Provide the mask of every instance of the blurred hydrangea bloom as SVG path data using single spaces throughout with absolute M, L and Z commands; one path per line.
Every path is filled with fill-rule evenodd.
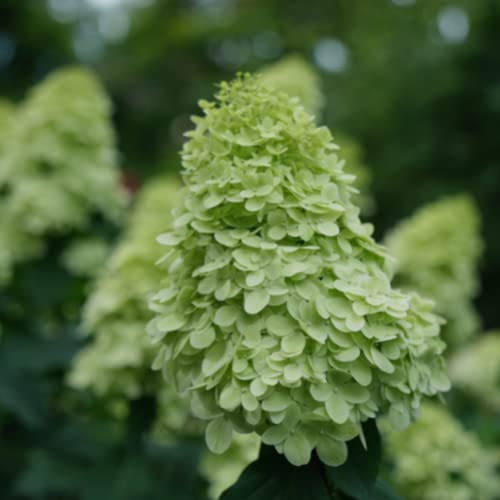
M 359 210 L 351 201 L 353 176 L 345 173 L 328 129 L 316 127 L 312 116 L 283 92 L 274 92 L 249 75 L 221 85 L 216 103 L 200 102 L 206 116 L 193 118 L 196 125 L 183 149 L 182 157 L 187 188 L 169 232 L 160 235 L 157 240 L 169 249 L 160 262 L 166 283 L 150 303 L 156 315 L 147 328 L 157 351 L 154 367 L 163 371 L 167 380 L 175 380 L 180 391 L 188 391 L 194 415 L 207 420 L 206 441 L 212 451 L 220 453 L 230 447 L 233 431 L 258 433 L 266 444 L 273 445 L 295 465 L 307 463 L 314 448 L 325 463 L 337 466 L 347 458 L 346 441 L 360 434 L 362 422 L 386 410 L 396 428 L 407 425 L 424 395 L 432 395 L 449 388 L 441 354 L 445 344 L 439 339 L 439 320 L 432 312 L 432 305 L 415 294 L 393 290 L 386 251 L 371 238 L 372 226 L 360 223 Z
M 0 159 L 0 216 L 3 230 L 0 236 L 0 245 L 12 264 L 40 253 L 43 248 L 43 240 L 49 235 L 60 234 L 83 229 L 88 225 L 93 215 L 98 214 L 115 223 L 120 216 L 125 202 L 125 194 L 119 185 L 119 175 L 113 130 L 111 124 L 111 104 L 104 91 L 93 75 L 84 69 L 73 68 L 55 72 L 33 89 L 24 103 L 19 106 L 3 148 L 4 152 Z
M 297 97 L 307 112 L 312 115 L 319 121 L 325 104 L 325 99 L 322 91 L 320 78 L 313 66 L 300 56 L 296 55 L 292 55 L 283 58 L 277 62 L 264 67 L 260 72 L 261 76 L 261 81 L 265 84 L 277 90 L 284 92 L 290 96 L 290 97 Z
M 155 238 L 168 224 L 171 210 L 179 196 L 180 184 L 170 179 L 152 181 L 141 189 L 121 240 L 113 251 L 97 281 L 83 309 L 83 329 L 93 336 L 92 342 L 79 352 L 69 377 L 70 384 L 79 388 L 90 388 L 99 395 L 130 399 L 157 388 L 159 378 L 149 370 L 153 356 L 152 349 L 144 332 L 147 323 L 151 316 L 147 306 L 148 294 L 158 288 L 159 278 L 154 263 L 163 253 Z
M 476 436 L 464 430 L 459 422 L 455 420 L 445 408 L 434 403 L 426 403 L 422 404 L 422 413 L 418 421 L 401 432 L 386 432 L 386 452 L 394 464 L 393 479 L 406 500 L 494 500 L 500 490 L 500 479 L 496 470 L 500 463 L 498 451 L 483 448 Z
M 455 354 L 450 360 L 449 371 L 454 385 L 478 400 L 486 408 L 500 413 L 500 331 L 493 331 L 478 337 L 473 343 L 466 346 Z
M 455 195 L 424 206 L 411 217 L 401 222 L 388 236 L 386 242 L 390 251 L 397 258 L 397 283 L 406 288 L 416 290 L 423 295 L 435 300 L 438 312 L 446 318 L 447 323 L 443 328 L 443 338 L 451 348 L 461 344 L 479 329 L 479 318 L 471 302 L 478 290 L 478 261 L 482 251 L 482 243 L 480 235 L 480 219 L 478 211 L 472 199 L 466 195 Z
M 109 244 L 103 239 L 96 237 L 82 237 L 70 242 L 69 246 L 64 249 L 62 256 L 62 262 L 65 268 L 72 274 L 77 276 L 92 277 L 99 273 L 107 258 L 109 250 Z
M 261 81 L 273 89 L 284 92 L 291 97 L 297 97 L 307 112 L 316 118 L 316 122 L 320 121 L 325 102 L 325 98 L 322 91 L 320 77 L 313 67 L 299 55 L 293 55 L 284 58 L 273 64 L 264 67 L 261 71 Z M 369 170 L 363 162 L 361 148 L 355 141 L 343 134 L 334 134 L 335 141 L 341 148 L 343 157 L 346 162 L 345 169 L 348 173 L 355 175 L 356 179 L 353 184 L 361 192 L 352 194 L 353 200 L 361 209 L 364 216 L 373 213 L 374 207 L 374 201 L 369 192 L 371 177 Z

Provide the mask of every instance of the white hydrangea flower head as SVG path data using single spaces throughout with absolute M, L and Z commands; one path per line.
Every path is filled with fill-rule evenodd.
M 84 69 L 71 68 L 55 72 L 34 88 L 17 110 L 3 148 L 4 152 L 0 158 L 0 209 L 3 227 L 8 227 L 8 236 L 2 235 L 1 247 L 7 248 L 12 261 L 19 261 L 39 253 L 47 236 L 85 229 L 94 215 L 98 214 L 115 223 L 119 218 L 126 201 L 125 191 L 120 187 L 114 135 L 111 123 L 111 104 L 100 84 L 91 73 Z M 24 251 L 17 242 L 33 241 L 38 252 Z M 13 230 L 20 234 L 13 239 L 15 246 L 10 240 Z
M 387 252 L 371 238 L 372 226 L 360 223 L 359 210 L 351 201 L 351 176 L 346 174 L 328 129 L 315 126 L 313 117 L 285 93 L 275 92 L 248 75 L 221 85 L 215 102 L 199 102 L 206 116 L 193 118 L 196 125 L 181 153 L 186 190 L 169 232 L 160 235 L 157 241 L 168 249 L 159 264 L 166 283 L 150 303 L 156 315 L 147 328 L 157 353 L 153 367 L 162 370 L 168 382 L 175 381 L 179 390 L 188 392 L 194 414 L 208 421 L 206 437 L 210 450 L 221 453 L 230 446 L 233 431 L 258 433 L 266 444 L 273 445 L 295 465 L 307 463 L 314 448 L 325 463 L 337 466 L 347 458 L 346 441 L 361 433 L 361 423 L 386 411 L 397 428 L 406 426 L 418 408 L 422 397 L 449 389 L 441 354 L 445 346 L 439 337 L 440 320 L 432 312 L 432 304 L 416 295 L 392 289 Z
M 422 414 L 418 420 L 402 432 L 386 432 L 386 451 L 394 466 L 392 477 L 401 494 L 408 500 L 495 500 L 500 490 L 500 479 L 496 470 L 500 465 L 500 457 L 498 451 L 484 448 L 475 435 L 465 430 L 445 408 L 435 403 L 426 402 L 422 406 Z
M 159 279 L 154 263 L 162 254 L 162 248 L 155 242 L 156 235 L 168 225 L 171 210 L 179 197 L 180 183 L 171 179 L 152 180 L 141 189 L 131 213 L 124 234 L 110 256 L 96 282 L 83 310 L 83 329 L 92 337 L 92 341 L 78 353 L 69 376 L 69 384 L 77 388 L 90 388 L 100 396 L 109 396 L 126 400 L 138 397 L 147 391 L 151 391 L 159 385 L 158 377 L 149 369 L 154 355 L 150 344 L 144 334 L 145 327 L 151 316 L 147 306 L 147 296 L 158 287 Z
M 460 345 L 480 328 L 480 320 L 473 306 L 472 301 L 478 291 L 478 262 L 481 255 L 483 246 L 480 234 L 480 216 L 473 200 L 467 195 L 462 194 L 444 198 L 421 208 L 411 217 L 403 221 L 394 228 L 387 237 L 386 242 L 392 255 L 397 259 L 396 277 L 397 283 L 406 288 L 414 290 L 436 301 L 438 313 L 446 318 L 447 323 L 443 328 L 443 338 L 451 348 Z
M 450 360 L 449 367 L 449 373 L 454 385 L 481 403 L 484 408 L 499 413 L 500 409 L 500 331 L 491 331 L 483 334 L 454 354 Z

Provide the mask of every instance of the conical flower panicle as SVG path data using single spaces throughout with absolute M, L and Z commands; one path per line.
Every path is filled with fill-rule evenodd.
M 111 104 L 100 84 L 90 72 L 78 67 L 56 71 L 34 88 L 23 103 L 17 107 L 13 116 L 8 117 L 9 129 L 7 134 L 3 134 L 0 146 L 0 224 L 2 228 L 0 235 L 0 281 L 7 282 L 15 264 L 39 256 L 43 253 L 47 239 L 52 236 L 71 233 L 85 230 L 96 214 L 113 223 L 117 222 L 125 206 L 126 196 L 119 184 L 119 174 L 113 130 L 111 124 Z
M 124 203 L 124 193 L 119 186 L 119 175 L 113 130 L 111 124 L 111 103 L 99 83 L 90 72 L 79 68 L 71 68 L 55 72 L 34 88 L 17 112 L 12 132 L 9 136 L 4 157 L 0 159 L 0 185 L 4 185 L 9 194 L 5 201 L 5 209 L 27 233 L 39 235 L 84 227 L 93 213 L 101 213 L 105 218 L 116 220 L 119 216 Z
M 482 252 L 483 245 L 480 234 L 480 215 L 474 202 L 469 196 L 461 194 L 444 198 L 421 208 L 414 215 L 398 224 L 388 235 L 387 244 L 391 252 L 397 258 L 396 275 L 397 283 L 405 288 L 416 291 L 435 300 L 437 311 L 448 321 L 443 328 L 443 338 L 450 347 L 457 347 L 480 329 L 480 320 L 472 302 L 479 289 L 478 270 L 478 262 Z
M 371 239 L 371 227 L 360 222 L 358 209 L 351 201 L 351 176 L 345 173 L 328 129 L 315 126 L 313 118 L 292 98 L 263 86 L 257 79 L 245 75 L 222 85 L 214 103 L 200 102 L 206 116 L 195 118 L 196 127 L 181 151 L 187 189 L 170 231 L 158 237 L 158 241 L 168 249 L 161 262 L 166 284 L 150 303 L 156 315 L 147 328 L 158 351 L 154 366 L 190 394 L 193 412 L 209 421 L 206 436 L 209 449 L 222 453 L 230 444 L 233 429 L 242 433 L 254 430 L 296 465 L 307 463 L 314 448 L 324 462 L 335 466 L 347 459 L 346 441 L 361 433 L 361 423 L 387 410 L 396 427 L 407 425 L 424 395 L 433 395 L 449 387 L 441 356 L 444 345 L 439 338 L 439 322 L 427 300 L 392 289 L 386 250 Z

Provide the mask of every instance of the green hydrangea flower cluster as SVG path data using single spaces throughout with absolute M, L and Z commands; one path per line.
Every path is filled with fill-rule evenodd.
M 143 332 L 151 316 L 147 306 L 147 295 L 158 288 L 159 278 L 154 263 L 162 254 L 162 248 L 155 242 L 156 235 L 168 225 L 171 210 L 179 198 L 180 184 L 170 179 L 153 180 L 141 189 L 121 240 L 114 249 L 96 283 L 83 309 L 83 330 L 94 337 L 92 341 L 78 353 L 69 376 L 69 384 L 77 388 L 90 388 L 100 396 L 110 396 L 126 400 L 137 397 L 147 391 L 155 390 L 158 386 L 158 378 L 149 370 L 153 358 L 152 347 Z
M 478 211 L 472 199 L 467 195 L 462 194 L 444 198 L 421 208 L 413 216 L 397 225 L 387 237 L 386 242 L 392 255 L 397 258 L 397 283 L 405 288 L 416 290 L 423 295 L 435 300 L 438 313 L 446 318 L 447 323 L 443 329 L 443 338 L 450 348 L 458 346 L 479 330 L 480 320 L 471 302 L 478 290 L 478 262 L 483 247 L 480 235 L 480 219 Z
M 479 401 L 486 408 L 500 413 L 500 331 L 492 331 L 478 337 L 475 341 L 454 354 L 450 361 L 449 368 L 450 376 L 455 386 Z
M 305 59 L 298 55 L 290 55 L 270 65 L 263 67 L 260 73 L 262 83 L 276 90 L 281 91 L 292 97 L 297 97 L 308 113 L 312 115 L 319 121 L 325 104 L 325 99 L 321 87 L 320 77 L 313 67 Z
M 212 452 L 223 452 L 231 443 L 233 430 L 244 433 L 254 431 L 296 465 L 307 463 L 314 448 L 325 463 L 337 466 L 347 458 L 346 441 L 362 433 L 361 423 L 387 410 L 395 426 L 404 428 L 424 397 L 449 389 L 441 354 L 445 346 L 439 337 L 439 320 L 432 312 L 432 304 L 414 294 L 393 290 L 386 251 L 371 238 L 372 227 L 359 222 L 359 209 L 351 202 L 352 176 L 345 173 L 328 129 L 315 126 L 313 117 L 283 92 L 275 92 L 248 75 L 220 87 L 215 103 L 199 102 L 206 116 L 192 118 L 196 124 L 182 150 L 183 173 L 187 187 L 170 232 L 159 235 L 158 241 L 169 249 L 160 262 L 166 282 L 150 303 L 157 316 L 148 324 L 148 332 L 158 352 L 154 365 L 182 391 L 188 391 L 194 414 L 209 421 L 205 437 Z
M 319 122 L 326 101 L 321 88 L 320 78 L 314 67 L 297 54 L 283 58 L 276 63 L 264 67 L 261 72 L 261 82 L 276 90 L 284 92 L 291 97 L 296 97 L 304 107 L 306 111 L 316 117 L 316 121 Z M 353 184 L 360 192 L 352 194 L 353 202 L 360 207 L 363 215 L 368 215 L 374 212 L 374 201 L 369 192 L 371 177 L 369 170 L 363 162 L 361 148 L 355 141 L 343 134 L 335 133 L 334 139 L 341 149 L 343 158 L 346 162 L 345 168 L 346 172 L 353 174 L 356 178 Z
M 55 72 L 33 89 L 26 101 L 19 106 L 4 145 L 0 163 L 0 217 L 2 229 L 0 244 L 4 254 L 3 275 L 7 280 L 9 270 L 15 263 L 37 255 L 43 250 L 44 241 L 48 235 L 65 233 L 84 229 L 97 212 L 110 221 L 117 222 L 125 203 L 125 193 L 120 187 L 114 136 L 110 118 L 111 104 L 104 91 L 91 73 L 83 69 L 73 68 Z
M 500 479 L 495 469 L 500 465 L 498 451 L 483 448 L 477 438 L 471 433 L 464 430 L 445 408 L 434 403 L 425 403 L 422 407 L 422 414 L 418 421 L 401 432 L 387 432 L 386 450 L 394 465 L 393 480 L 406 500 L 494 500 L 500 490 Z

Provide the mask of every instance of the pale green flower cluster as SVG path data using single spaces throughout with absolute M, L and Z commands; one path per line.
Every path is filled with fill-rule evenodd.
M 396 279 L 398 283 L 405 288 L 416 290 L 423 295 L 435 300 L 438 312 L 447 319 L 447 323 L 443 329 L 443 338 L 451 348 L 461 344 L 479 329 L 480 320 L 473 306 L 472 301 L 478 290 L 478 261 L 482 251 L 482 243 L 480 233 L 480 217 L 473 201 L 468 195 L 454 195 L 425 206 L 408 219 L 400 223 L 388 236 L 386 242 L 391 252 L 397 259 Z
M 313 117 L 284 93 L 272 91 L 254 78 L 247 76 L 222 84 L 215 103 L 200 102 L 206 116 L 193 118 L 197 127 L 189 133 L 182 154 L 186 190 L 169 232 L 160 235 L 157 241 L 169 249 L 159 263 L 166 283 L 150 303 L 156 315 L 147 328 L 157 351 L 154 367 L 162 370 L 168 381 L 174 380 L 180 391 L 188 391 L 194 415 L 209 421 L 205 437 L 210 450 L 221 453 L 230 446 L 233 432 L 257 432 L 265 443 L 273 445 L 295 465 L 307 463 L 314 448 L 325 463 L 337 466 L 347 458 L 346 441 L 362 433 L 360 424 L 386 410 L 396 427 L 404 427 L 418 408 L 422 397 L 449 389 L 441 354 L 445 346 L 439 337 L 439 320 L 432 312 L 432 305 L 415 294 L 393 290 L 386 251 L 371 238 L 372 226 L 361 224 L 358 209 L 351 201 L 353 176 L 346 174 L 328 129 L 315 126 Z
M 119 175 L 113 130 L 110 121 L 111 107 L 109 99 L 93 75 L 84 69 L 73 68 L 55 72 L 34 88 L 25 101 L 18 107 L 4 143 L 0 160 L 0 245 L 2 256 L 3 279 L 7 280 L 14 263 L 36 256 L 43 251 L 44 241 L 48 236 L 84 229 L 96 213 L 114 222 L 120 217 L 125 201 L 124 193 L 119 186 Z
M 61 257 L 63 265 L 70 273 L 77 276 L 90 277 L 96 276 L 100 271 L 105 262 L 109 252 L 109 243 L 98 237 L 81 237 L 71 242 L 64 250 Z
M 297 97 L 307 112 L 312 115 L 319 121 L 325 104 L 325 99 L 321 87 L 320 77 L 313 67 L 299 55 L 291 55 L 281 59 L 277 62 L 264 67 L 260 72 L 262 83 L 276 90 L 284 92 L 291 97 Z
M 445 408 L 434 403 L 425 403 L 422 407 L 422 413 L 418 421 L 401 432 L 388 432 L 386 436 L 387 452 L 394 465 L 393 480 L 406 500 L 494 500 L 500 490 L 500 478 L 496 470 L 500 465 L 498 452 L 483 448 L 476 436 L 462 428 L 461 424 L 453 418 Z
M 264 67 L 260 73 L 262 82 L 275 90 L 284 92 L 291 97 L 296 97 L 308 113 L 314 115 L 317 123 L 319 122 L 325 103 L 325 98 L 322 92 L 320 78 L 314 67 L 298 55 L 288 56 L 273 64 Z M 345 170 L 357 177 L 353 184 L 360 192 L 352 194 L 353 202 L 360 207 L 364 216 L 372 213 L 374 209 L 374 201 L 369 192 L 371 177 L 369 170 L 363 162 L 361 148 L 355 141 L 343 134 L 334 133 L 335 142 L 341 147 L 343 159 L 346 161 Z
M 99 396 L 112 396 L 127 399 L 138 397 L 143 393 L 155 389 L 158 385 L 158 377 L 149 370 L 153 357 L 152 349 L 144 331 L 151 316 L 147 306 L 148 294 L 158 288 L 159 278 L 154 262 L 162 255 L 162 248 L 155 242 L 156 235 L 168 225 L 171 210 L 179 196 L 180 184 L 170 179 L 154 180 L 141 189 L 121 240 L 112 253 L 97 281 L 83 309 L 83 329 L 93 336 L 92 341 L 78 353 L 69 377 L 69 384 L 78 388 L 90 388 Z
M 500 331 L 492 331 L 478 337 L 473 343 L 466 346 L 456 353 L 450 360 L 449 369 L 450 376 L 455 386 L 479 401 L 486 408 L 500 413 Z

